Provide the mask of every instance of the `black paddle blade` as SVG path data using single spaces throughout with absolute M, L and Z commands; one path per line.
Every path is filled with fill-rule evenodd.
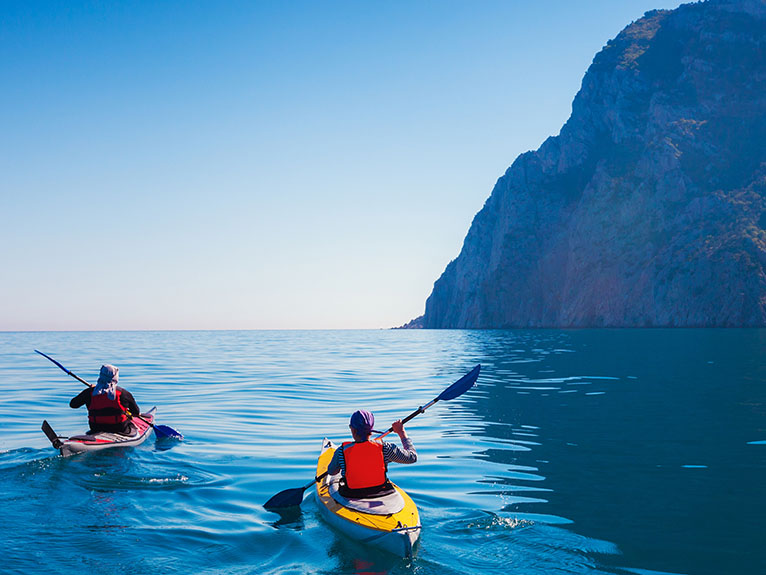
M 456 398 L 464 393 L 473 386 L 477 379 L 481 368 L 481 364 L 475 366 L 472 370 L 454 383 L 440 394 L 437 399 L 443 401 L 447 401 Z
M 47 421 L 48 420 L 44 420 L 41 428 L 42 430 L 51 442 L 54 448 L 60 449 L 63 444 Z
M 285 490 L 275 495 L 264 504 L 265 509 L 270 510 L 298 506 L 302 503 L 305 487 L 299 487 Z

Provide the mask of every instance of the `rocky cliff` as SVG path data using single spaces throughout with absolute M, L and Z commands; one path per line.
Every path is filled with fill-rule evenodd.
M 547 139 L 538 150 L 520 155 L 497 183 L 481 211 L 475 217 L 460 253 L 435 283 L 421 323 L 426 328 L 579 327 L 592 326 L 766 326 L 766 0 L 711 0 L 668 11 L 652 11 L 626 28 L 595 57 L 574 100 L 571 116 L 558 135 Z

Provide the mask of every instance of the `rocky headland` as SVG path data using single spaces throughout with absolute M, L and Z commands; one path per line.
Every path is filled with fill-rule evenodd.
M 571 116 L 557 136 L 547 139 L 538 150 L 520 155 L 496 184 L 488 200 L 473 221 L 459 256 L 448 265 L 427 300 L 425 314 L 406 327 L 465 328 L 639 326 L 766 326 L 766 0 L 710 0 L 667 11 L 653 11 L 628 26 L 596 55 L 574 100 Z

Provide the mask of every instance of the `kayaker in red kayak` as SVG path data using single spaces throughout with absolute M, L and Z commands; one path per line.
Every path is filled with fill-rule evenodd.
M 374 414 L 364 410 L 358 410 L 352 414 L 349 427 L 354 441 L 345 443 L 336 450 L 328 467 L 328 473 L 332 475 L 341 472 L 342 478 L 339 493 L 345 497 L 358 498 L 379 495 L 394 490 L 387 478 L 387 465 L 391 462 L 410 464 L 417 462 L 417 454 L 411 440 L 407 435 L 400 419 L 392 424 L 393 431 L 399 435 L 402 445 L 402 449 L 392 443 L 369 439 L 374 427 Z
M 90 426 L 89 434 L 97 432 L 108 432 L 129 435 L 134 431 L 128 413 L 138 415 L 140 410 L 131 393 L 118 385 L 118 368 L 112 365 L 106 364 L 101 367 L 97 384 L 84 390 L 70 401 L 70 408 L 78 408 L 85 404 L 88 408 L 88 418 Z

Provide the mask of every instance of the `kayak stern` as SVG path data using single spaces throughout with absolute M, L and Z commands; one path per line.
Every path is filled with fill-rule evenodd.
M 316 484 L 316 494 L 321 512 L 326 521 L 338 530 L 355 540 L 368 544 L 405 558 L 412 557 L 414 548 L 420 536 L 421 527 L 417 507 L 410 497 L 399 486 L 393 485 L 404 500 L 404 506 L 401 511 L 387 515 L 376 515 L 351 509 L 340 504 L 330 494 L 330 484 L 339 480 L 339 475 L 328 476 Z M 325 472 L 335 450 L 335 445 L 325 437 L 321 454 L 318 461 L 317 476 Z

